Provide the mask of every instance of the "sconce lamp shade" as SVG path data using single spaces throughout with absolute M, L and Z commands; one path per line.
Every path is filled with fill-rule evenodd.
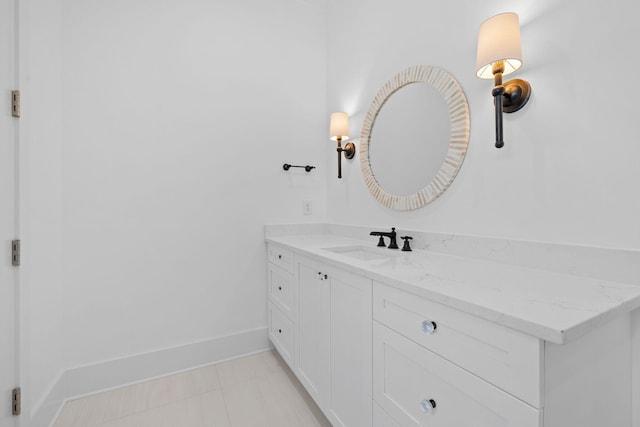
M 349 138 L 349 121 L 347 113 L 343 112 L 337 112 L 331 114 L 330 123 L 330 140 L 337 141 L 339 137 L 343 142 Z
M 519 18 L 517 14 L 510 12 L 500 14 L 492 17 L 483 22 L 480 27 L 478 39 L 477 52 L 477 61 L 476 65 L 477 77 L 484 79 L 494 79 L 493 66 L 494 62 L 504 61 L 504 70 L 502 74 L 505 75 L 515 71 L 521 67 L 522 63 L 521 40 Z

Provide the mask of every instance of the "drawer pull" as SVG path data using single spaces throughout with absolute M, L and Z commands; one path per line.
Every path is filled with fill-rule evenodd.
M 436 403 L 435 400 L 431 399 L 425 399 L 420 403 L 420 407 L 423 413 L 428 414 L 432 412 L 436 407 Z
M 426 334 L 433 334 L 436 330 L 438 325 L 434 322 L 426 320 L 421 323 L 421 330 Z

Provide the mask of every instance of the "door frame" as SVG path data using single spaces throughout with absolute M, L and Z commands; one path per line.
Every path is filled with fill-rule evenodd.
M 14 204 L 15 214 L 15 239 L 21 239 L 21 265 L 15 268 L 14 274 L 16 310 L 16 359 L 17 381 L 22 390 L 21 397 L 21 414 L 17 419 L 17 427 L 31 427 L 30 355 L 29 350 L 30 335 L 29 290 L 28 286 L 29 260 L 28 217 L 28 205 L 27 201 L 29 160 L 28 151 L 28 107 L 24 101 L 28 97 L 29 89 L 27 85 L 28 80 L 29 44 L 28 32 L 29 24 L 28 16 L 29 0 L 11 0 L 13 4 L 14 24 L 14 50 L 13 54 L 14 68 L 13 87 L 21 91 L 21 117 L 14 120 L 15 168 L 14 172 L 16 181 Z

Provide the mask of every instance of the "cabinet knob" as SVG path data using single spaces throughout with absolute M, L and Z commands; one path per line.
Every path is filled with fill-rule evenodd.
M 282 333 L 282 329 L 280 329 L 277 331 L 281 334 Z
M 421 409 L 423 413 L 428 414 L 432 412 L 436 407 L 436 403 L 435 400 L 431 399 L 424 399 L 420 404 L 420 409 Z
M 282 290 L 282 286 L 278 286 L 278 290 L 281 291 Z
M 434 322 L 425 320 L 421 324 L 421 330 L 426 334 L 433 334 L 436 330 L 438 325 Z
M 278 256 L 278 259 L 282 259 L 282 255 L 280 253 Z

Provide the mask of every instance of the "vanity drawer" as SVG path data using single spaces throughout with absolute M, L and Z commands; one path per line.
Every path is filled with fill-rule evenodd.
M 294 261 L 293 252 L 277 245 L 269 244 L 268 247 L 268 261 L 290 273 L 294 273 Z
M 294 293 L 294 278 L 292 274 L 286 272 L 279 268 L 274 266 L 269 266 L 269 295 L 272 302 L 276 304 L 289 319 L 293 319 Z
M 271 302 L 269 305 L 269 337 L 279 353 L 287 363 L 292 370 L 293 368 L 294 330 L 292 322 L 286 318 L 282 312 Z
M 386 413 L 404 427 L 415 426 L 444 427 L 540 427 L 542 423 L 542 412 L 449 362 L 439 356 L 380 324 L 374 321 L 373 349 L 373 373 L 374 399 Z
M 420 345 L 440 355 L 446 359 L 525 401 L 536 408 L 541 408 L 541 397 L 542 343 L 538 339 L 437 303 L 379 283 L 374 283 L 374 319 L 394 330 Z
M 380 405 L 375 402 L 373 404 L 373 427 L 402 427 L 398 423 L 389 416 L 380 406 Z

